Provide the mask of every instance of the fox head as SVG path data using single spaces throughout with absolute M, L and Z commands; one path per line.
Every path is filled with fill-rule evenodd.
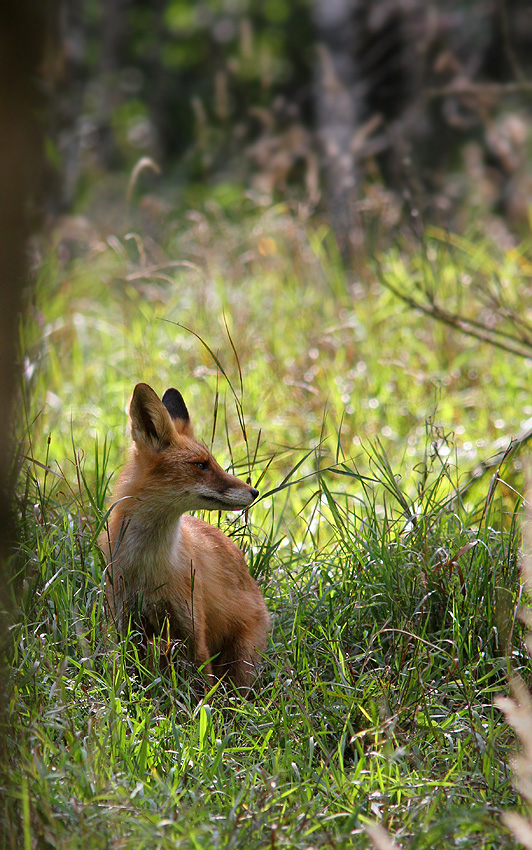
M 178 514 L 195 510 L 236 510 L 248 507 L 259 496 L 256 489 L 223 470 L 206 447 L 195 438 L 189 414 L 182 396 L 175 388 L 168 389 L 161 400 L 150 386 L 140 382 L 135 387 L 130 407 L 131 432 L 134 446 L 133 455 L 133 468 L 136 497 L 146 508 L 155 510 L 159 508 L 169 514 Z

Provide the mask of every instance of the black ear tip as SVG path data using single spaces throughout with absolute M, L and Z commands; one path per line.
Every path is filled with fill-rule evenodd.
M 165 391 L 161 401 L 168 411 L 172 419 L 180 419 L 188 421 L 189 419 L 189 414 L 181 393 L 174 388 L 170 388 Z

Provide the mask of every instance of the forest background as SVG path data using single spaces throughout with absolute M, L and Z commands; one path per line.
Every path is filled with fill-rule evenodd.
M 0 97 L 7 129 L 1 142 L 2 430 L 15 436 L 2 446 L 3 653 L 2 823 L 7 847 L 337 847 L 392 846 L 387 830 L 405 847 L 530 847 L 530 741 L 522 736 L 530 678 L 523 609 L 528 584 L 519 574 L 528 506 L 523 460 L 532 430 L 530 270 L 532 14 L 526 0 L 428 3 L 417 0 L 271 0 L 60 2 L 41 8 L 26 0 L 10 11 L 2 36 Z M 198 704 L 185 671 L 157 674 L 136 655 L 133 641 L 118 642 L 103 603 L 102 563 L 94 541 L 106 520 L 111 482 L 125 452 L 127 401 L 137 380 L 182 389 L 200 432 L 226 467 L 258 484 L 262 497 L 248 517 L 210 517 L 238 540 L 275 616 L 272 636 L 254 700 L 245 702 L 215 692 Z M 520 734 L 525 756 L 509 767 L 516 742 L 500 707 Z M 514 702 L 496 703 L 512 684 Z

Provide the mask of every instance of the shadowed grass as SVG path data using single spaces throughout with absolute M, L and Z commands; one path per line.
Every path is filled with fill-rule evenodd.
M 516 530 L 494 531 L 503 524 L 493 504 L 484 529 L 472 528 L 446 512 L 434 497 L 437 481 L 428 488 L 430 508 L 421 499 L 415 525 L 404 521 L 404 495 L 379 512 L 379 502 L 355 503 L 345 492 L 336 494 L 321 477 L 320 486 L 307 508 L 315 523 L 308 540 L 317 539 L 320 524 L 326 524 L 326 543 L 319 547 L 276 539 L 274 516 L 251 547 L 250 564 L 260 575 L 276 623 L 255 698 L 248 702 L 213 693 L 208 702 L 198 700 L 189 670 L 158 672 L 157 663 L 146 666 L 130 636 L 118 642 L 103 610 L 101 561 L 94 547 L 94 531 L 101 523 L 101 507 L 83 491 L 71 493 L 68 507 L 60 481 L 47 490 L 44 480 L 38 489 L 47 502 L 26 505 L 43 520 L 26 524 L 35 534 L 23 542 L 27 558 L 33 553 L 33 566 L 27 566 L 23 621 L 14 629 L 12 710 L 22 737 L 12 788 L 27 789 L 32 815 L 31 836 L 70 848 L 84 836 L 95 848 L 117 840 L 124 846 L 263 846 L 265 831 L 290 834 L 291 847 L 309 844 L 348 846 L 367 819 L 380 818 L 411 840 L 408 846 L 429 847 L 458 833 L 464 846 L 475 846 L 488 828 L 500 832 L 493 812 L 514 798 L 503 757 L 508 738 L 490 701 L 504 687 L 507 667 L 496 622 L 499 590 L 517 587 Z M 510 638 L 516 667 L 524 664 L 514 634 Z M 96 830 L 104 811 L 105 828 Z M 84 481 L 80 467 L 75 480 Z

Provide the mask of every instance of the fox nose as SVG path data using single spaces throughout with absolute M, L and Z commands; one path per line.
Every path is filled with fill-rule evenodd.
M 253 497 L 254 501 L 258 496 L 259 494 L 259 491 L 255 488 L 251 487 L 251 493 Z

